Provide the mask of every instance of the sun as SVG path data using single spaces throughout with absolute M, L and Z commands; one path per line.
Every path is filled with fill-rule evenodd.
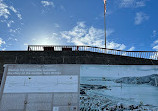
M 58 45 L 62 44 L 61 38 L 57 37 L 59 36 L 54 36 L 54 34 L 41 34 L 32 38 L 31 43 L 33 45 Z

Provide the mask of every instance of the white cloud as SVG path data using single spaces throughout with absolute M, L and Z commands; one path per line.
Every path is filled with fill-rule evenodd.
M 132 51 L 136 49 L 135 48 L 133 45 L 129 50 L 128 48 L 128 51 Z
M 14 13 L 18 13 L 18 11 L 12 6 L 10 6 L 10 8 Z
M 137 12 L 135 18 L 135 25 L 138 25 L 145 21 L 149 19 L 149 15 L 148 17 L 145 13 L 141 12 Z
M 21 20 L 22 19 L 22 15 L 19 13 L 18 12 L 17 17 Z
M 60 25 L 56 23 L 53 25 L 57 28 L 61 27 L 60 26 Z
M 71 43 L 77 45 L 87 45 L 91 46 L 104 47 L 104 30 L 95 28 L 91 26 L 91 27 L 88 28 L 85 24 L 85 22 L 78 22 L 76 26 L 71 30 L 69 31 L 65 31 L 61 32 L 62 37 L 67 40 L 68 43 Z M 124 50 L 127 47 L 123 44 L 116 43 L 112 41 L 113 42 L 108 42 L 107 40 L 107 48 L 112 49 Z M 113 29 L 109 29 L 108 31 L 107 29 L 107 36 L 110 36 L 114 31 Z
M 151 49 L 158 51 L 158 40 L 155 40 L 152 45 L 153 45 L 153 48 Z M 156 35 L 155 34 L 155 36 L 156 36 Z
M 157 44 L 158 42 L 158 40 L 154 41 L 154 44 Z
M 125 50 L 126 46 L 123 44 L 116 43 L 112 41 L 113 42 L 108 42 L 107 44 L 107 48 L 110 49 Z
M 6 49 L 7 48 L 3 48 L 2 51 L 5 51 Z
M 26 46 L 30 45 L 28 43 L 24 43 L 25 47 Z
M 9 6 L 2 1 L 0 1 L 0 18 L 2 15 L 5 19 L 9 19 L 8 18 L 11 14 L 10 15 L 10 10 L 14 12 L 20 20 L 21 19 L 22 19 L 21 15 L 13 6 Z
M 12 10 L 17 16 L 21 21 L 22 17 L 20 13 L 12 6 L 8 7 L 11 9 L 9 10 Z
M 19 39 L 10 37 L 9 36 L 8 41 L 19 41 L 17 40 Z
M 54 3 L 49 1 L 41 1 L 41 3 L 44 7 L 49 6 L 50 6 L 54 7 Z
M 147 1 L 145 0 L 119 0 L 119 3 L 121 4 L 119 4 L 121 8 L 135 8 L 142 7 L 146 6 L 145 2 Z
M 158 31 L 154 30 L 153 31 L 152 37 L 156 37 L 157 36 L 157 32 Z
M 21 28 L 18 28 L 14 29 L 9 29 L 9 32 L 12 33 L 20 33 Z
M 136 7 L 142 7 L 146 6 L 145 1 L 140 1 L 136 2 Z
M 158 45 L 156 45 L 152 48 L 157 51 L 158 51 Z
M 15 21 L 10 19 L 12 15 L 13 14 L 15 14 L 21 21 L 22 17 L 20 13 L 20 12 L 17 11 L 13 6 L 9 6 L 5 3 L 4 2 L 3 0 L 0 0 L 0 13 L 1 21 L 0 22 L 5 23 L 6 23 L 8 27 L 11 27 L 11 24 L 15 23 L 13 22 Z M 13 13 L 11 13 L 12 11 Z
M 66 11 L 65 7 L 62 5 L 60 5 L 60 9 L 64 11 Z
M 0 46 L 1 48 L 2 44 L 5 44 L 5 42 L 1 37 L 0 40 Z
M 158 40 L 155 40 L 152 45 L 153 46 L 152 49 L 158 51 Z M 155 30 L 153 30 L 153 34 L 152 37 L 156 37 L 157 35 L 157 31 Z M 158 55 L 157 54 L 157 56 L 158 56 Z
M 91 26 L 90 28 L 87 28 L 84 22 L 79 22 L 78 21 L 77 26 L 75 26 L 72 30 L 68 31 L 65 31 L 61 32 L 62 37 L 66 39 L 69 43 L 72 43 L 76 45 L 87 45 L 96 46 L 103 47 L 103 43 L 105 41 L 101 39 L 104 35 L 104 30 L 100 29 L 97 29 Z
M 114 29 L 107 29 L 106 31 L 106 35 L 107 37 L 114 33 Z
M 8 6 L 4 3 L 2 2 L 4 1 L 0 1 L 0 17 L 5 17 L 3 18 L 8 19 L 8 17 L 10 14 L 9 9 L 8 11 Z
M 15 22 L 12 20 L 8 22 L 7 25 L 9 27 L 11 27 L 11 24 Z

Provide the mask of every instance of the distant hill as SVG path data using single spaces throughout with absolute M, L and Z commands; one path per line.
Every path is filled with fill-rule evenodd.
M 146 84 L 154 86 L 157 86 L 158 88 L 158 74 L 151 74 L 153 75 L 138 77 L 125 77 L 118 79 L 115 80 L 116 83 L 120 83 L 131 84 Z

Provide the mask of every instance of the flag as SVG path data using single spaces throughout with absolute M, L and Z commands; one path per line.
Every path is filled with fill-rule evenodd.
M 104 0 L 104 15 L 106 12 L 106 0 Z

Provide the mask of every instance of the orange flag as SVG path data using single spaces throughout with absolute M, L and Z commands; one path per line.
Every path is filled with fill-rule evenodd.
M 104 15 L 106 12 L 106 0 L 104 0 Z

